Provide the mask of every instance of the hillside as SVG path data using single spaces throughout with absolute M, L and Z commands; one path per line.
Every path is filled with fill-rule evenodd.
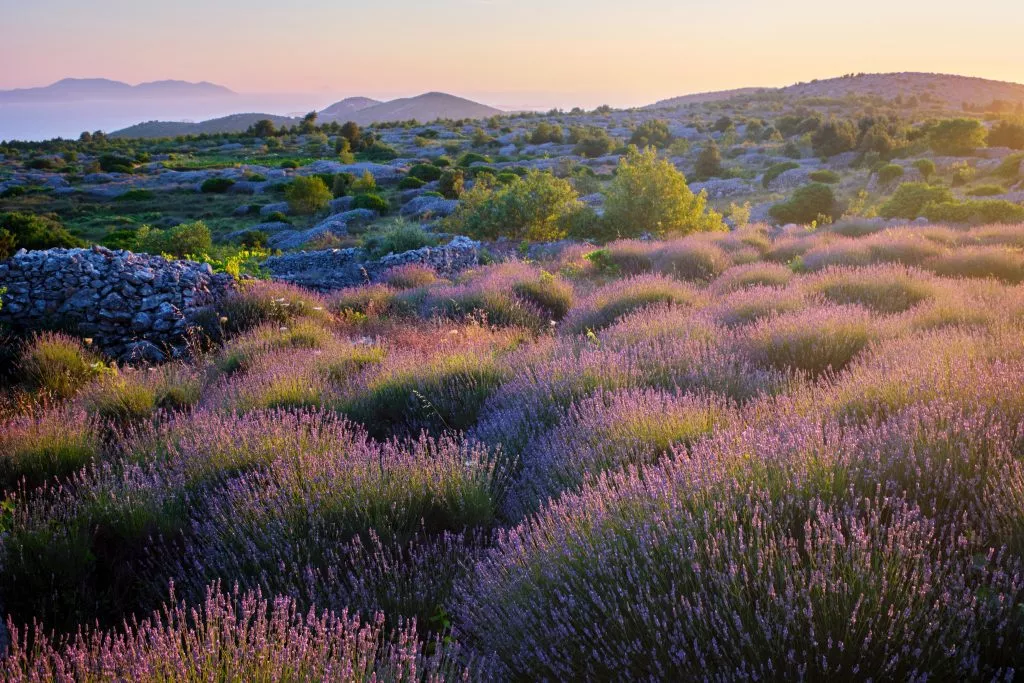
M 275 126 L 294 125 L 299 121 L 294 118 L 261 113 L 241 113 L 195 123 L 187 122 L 149 121 L 110 133 L 111 137 L 134 138 L 158 138 L 190 135 L 243 132 L 259 120 L 270 119 Z
M 348 122 L 356 113 L 383 103 L 378 100 L 364 97 L 349 97 L 333 104 L 319 112 L 319 120 L 322 122 Z
M 967 76 L 905 72 L 906 73 L 860 74 L 800 83 L 781 88 L 748 88 L 672 98 L 650 105 L 647 109 L 666 108 L 697 102 L 706 102 L 762 93 L 797 98 L 829 98 L 838 99 L 854 96 L 873 96 L 888 99 L 916 97 L 924 97 L 934 102 L 940 102 L 952 108 L 960 108 L 964 102 L 983 106 L 997 100 L 1014 103 L 1024 102 L 1024 85 Z
M 475 118 L 485 118 L 503 113 L 501 110 L 466 99 L 444 93 L 430 92 L 415 97 L 398 99 L 378 104 L 355 113 L 351 120 L 362 125 L 380 122 L 403 121 L 413 119 L 424 122 L 442 118 L 452 119 Z
M 695 93 L 672 98 L 657 102 L 644 108 L 649 109 L 673 108 L 675 107 L 690 104 L 700 104 L 725 100 L 740 96 L 753 94 L 770 89 L 751 87 L 701 93 Z
M 424 122 L 441 118 L 448 119 L 483 118 L 505 113 L 498 109 L 462 98 L 442 93 L 433 92 L 414 97 L 383 102 L 361 97 L 348 98 L 335 103 L 320 112 L 319 119 L 321 123 L 354 121 L 362 126 L 380 122 L 403 121 L 414 119 Z M 152 138 L 202 134 L 243 132 L 259 119 L 270 119 L 276 126 L 297 124 L 298 119 L 282 116 L 254 113 L 232 115 L 195 123 L 187 122 L 149 121 L 118 130 L 110 135 L 117 137 Z
M 225 87 L 207 82 L 194 83 L 170 80 L 142 83 L 134 86 L 123 82 L 100 78 L 94 79 L 84 79 L 66 78 L 44 87 L 26 88 L 0 91 L 0 102 L 5 104 L 39 102 L 71 102 L 105 100 L 153 99 L 187 97 L 192 98 L 225 97 L 235 96 L 234 92 Z

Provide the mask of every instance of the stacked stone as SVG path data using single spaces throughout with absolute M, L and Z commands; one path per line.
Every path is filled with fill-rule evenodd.
M 198 312 L 205 310 L 234 287 L 234 279 L 227 275 L 214 273 L 209 265 L 186 261 L 169 261 L 161 257 L 107 249 L 95 246 L 89 249 L 54 249 L 42 251 L 20 251 L 0 265 L 0 289 L 4 289 L 0 320 L 16 329 L 61 329 L 93 340 L 97 347 L 115 357 L 131 357 L 148 360 L 162 360 L 163 351 L 183 341 Z
M 460 235 L 446 245 L 435 247 L 427 247 L 386 256 L 379 260 L 372 260 L 366 251 L 358 248 L 323 250 L 288 254 L 267 259 L 264 265 L 273 279 L 288 282 L 319 291 L 328 291 L 375 282 L 387 269 L 408 264 L 420 264 L 431 268 L 444 277 L 451 277 L 478 264 L 480 244 Z

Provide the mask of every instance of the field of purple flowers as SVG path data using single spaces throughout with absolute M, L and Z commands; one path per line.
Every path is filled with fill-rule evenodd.
M 842 224 L 793 233 L 754 227 L 663 242 L 619 241 L 600 249 L 578 245 L 540 262 L 508 262 L 479 267 L 452 282 L 416 265 L 396 269 L 380 284 L 320 295 L 279 284 L 255 281 L 227 301 L 191 360 L 150 368 L 111 367 L 77 339 L 46 333 L 24 343 L 0 412 L 0 605 L 8 619 L 8 651 L 0 666 L 3 680 L 348 680 L 1010 680 L 1024 665 L 1024 226 L 867 228 Z

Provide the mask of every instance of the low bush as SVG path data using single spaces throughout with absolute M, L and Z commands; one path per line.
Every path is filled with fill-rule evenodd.
M 653 267 L 657 272 L 684 280 L 706 283 L 711 281 L 732 265 L 731 259 L 721 248 L 712 242 L 691 238 L 667 242 L 652 255 Z
M 841 270 L 827 270 L 807 284 L 810 290 L 837 304 L 860 306 L 882 314 L 890 314 L 904 312 L 934 297 L 937 289 L 920 271 L 916 272 L 899 267 L 882 266 L 867 269 Z
M 202 183 L 200 188 L 203 193 L 226 193 L 235 183 L 235 181 L 229 178 L 221 177 L 213 177 L 207 179 Z
M 873 320 L 864 310 L 852 305 L 810 309 L 760 320 L 749 327 L 744 345 L 748 354 L 755 362 L 784 371 L 801 371 L 815 377 L 831 372 L 839 372 L 858 356 L 876 337 Z
M 317 176 L 296 177 L 286 188 L 286 196 L 289 206 L 289 210 L 296 215 L 312 215 L 326 210 L 330 201 L 334 195 L 325 183 L 323 179 Z
M 621 237 L 636 237 L 646 233 L 661 237 L 683 235 L 693 232 L 725 230 L 721 215 L 708 206 L 706 193 L 694 195 L 687 185 L 685 176 L 669 162 L 659 158 L 653 149 L 641 152 L 632 147 L 625 157 L 621 158 L 615 177 L 607 191 L 604 220 L 610 231 Z
M 793 162 L 782 162 L 772 166 L 763 174 L 762 181 L 763 187 L 767 188 L 771 183 L 774 180 L 783 173 L 789 170 L 800 168 L 800 164 Z
M 405 190 L 414 189 L 418 189 L 424 186 L 426 182 L 418 178 L 410 176 L 405 176 L 399 183 L 397 188 Z
M 976 197 L 1001 195 L 1006 193 L 1006 189 L 999 185 L 981 185 L 968 189 L 966 192 L 967 195 Z
M 22 482 L 30 490 L 54 478 L 63 479 L 77 472 L 98 458 L 102 451 L 100 434 L 95 421 L 79 409 L 47 410 L 36 415 L 22 415 L 0 422 L 0 493 L 15 491 Z
M 17 212 L 0 213 L 0 237 L 6 237 L 0 240 L 0 260 L 6 259 L 18 249 L 39 250 L 54 248 L 73 248 L 85 246 L 85 242 L 74 236 L 57 220 L 48 216 Z
M 887 186 L 904 175 L 904 171 L 902 167 L 896 164 L 886 164 L 874 172 L 880 186 Z
M 439 180 L 439 188 L 441 195 L 448 199 L 459 199 L 463 192 L 465 179 L 464 172 L 459 169 L 445 169 Z
M 580 301 L 578 305 L 569 313 L 564 323 L 565 329 L 571 333 L 581 333 L 600 330 L 612 324 L 621 317 L 635 310 L 656 304 L 692 305 L 697 299 L 697 294 L 691 287 L 671 278 L 660 275 L 642 275 L 620 280 L 600 288 Z
M 209 253 L 212 247 L 212 237 L 209 229 L 203 221 L 198 221 L 191 223 L 185 223 L 166 230 L 152 229 L 145 225 L 136 232 L 136 245 L 138 250 L 153 254 L 166 254 L 179 258 L 191 256 L 199 257 Z
M 371 193 L 363 193 L 355 196 L 354 200 L 352 205 L 354 209 L 366 209 L 377 212 L 382 215 L 386 215 L 390 208 L 386 200 L 377 194 Z
M 826 169 L 821 169 L 810 172 L 808 179 L 815 183 L 834 184 L 838 184 L 842 178 L 837 172 Z
M 892 196 L 879 210 L 880 215 L 887 218 L 901 218 L 914 219 L 921 215 L 925 206 L 930 203 L 942 203 L 954 201 L 954 197 L 948 188 L 929 185 L 925 183 L 905 183 L 900 185 Z
M 1021 252 L 1000 247 L 964 247 L 943 255 L 925 263 L 924 267 L 939 275 L 947 277 L 982 278 L 994 278 L 1011 283 L 1024 282 L 1024 256 Z
M 98 355 L 86 349 L 81 341 L 63 334 L 46 332 L 39 334 L 26 342 L 20 354 L 19 368 L 23 382 L 33 391 L 59 400 L 72 397 L 87 384 L 105 371 L 106 367 Z
M 832 189 L 828 185 L 820 183 L 814 183 L 797 189 L 789 200 L 773 205 L 768 212 L 776 220 L 783 223 L 807 224 L 823 220 L 830 221 L 837 217 L 841 212 Z
M 408 172 L 408 176 L 419 179 L 425 182 L 429 182 L 439 180 L 443 173 L 442 169 L 432 164 L 420 163 L 411 167 Z
M 925 205 L 921 212 L 930 221 L 936 223 L 947 223 L 980 225 L 985 224 L 1014 224 L 1024 222 L 1024 206 L 1005 200 L 968 200 L 962 201 L 933 202 Z

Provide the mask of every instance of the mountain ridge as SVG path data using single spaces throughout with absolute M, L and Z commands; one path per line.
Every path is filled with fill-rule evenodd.
M 496 108 L 446 93 L 429 92 L 418 96 L 382 102 L 363 97 L 350 97 L 334 103 L 318 113 L 320 122 L 339 122 L 354 121 L 360 125 L 416 119 L 424 122 L 441 118 L 459 119 L 474 118 L 485 118 L 505 112 Z M 110 135 L 114 137 L 172 137 L 208 133 L 234 133 L 243 132 L 259 119 L 268 119 L 274 122 L 275 126 L 294 125 L 299 122 L 300 118 L 246 112 L 198 122 L 149 121 L 115 131 Z
M 1024 103 L 1024 84 L 963 75 L 919 72 L 887 72 L 883 73 L 861 73 L 797 83 L 780 87 L 751 87 L 684 95 L 662 100 L 642 108 L 655 109 L 670 108 L 691 103 L 726 100 L 735 97 L 763 95 L 787 95 L 797 97 L 841 98 L 852 95 L 878 96 L 887 98 L 921 96 L 927 93 L 931 99 L 940 101 L 951 107 L 959 107 L 964 103 L 987 104 L 995 100 Z
M 102 100 L 156 99 L 174 97 L 235 97 L 235 92 L 223 86 L 206 81 L 194 82 L 179 80 L 164 80 L 145 82 L 133 85 L 120 81 L 102 78 L 64 78 L 46 86 L 0 90 L 0 103 L 51 102 L 67 101 L 72 102 Z

